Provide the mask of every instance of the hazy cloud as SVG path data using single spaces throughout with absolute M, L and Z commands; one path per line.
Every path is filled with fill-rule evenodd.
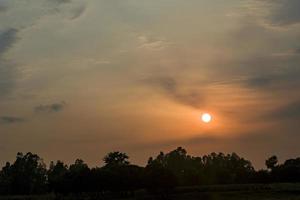
M 73 1 L 71 0 L 49 0 L 50 2 L 63 3 L 70 3 Z
M 19 32 L 33 25 L 43 17 L 47 15 L 54 14 L 58 12 L 64 15 L 71 16 L 71 20 L 77 18 L 84 12 L 85 8 L 85 4 L 81 3 L 75 3 L 71 0 L 31 0 L 19 2 L 14 0 L 0 0 L 0 12 L 3 10 L 9 10 L 9 12 L 1 17 L 0 22 L 1 26 L 0 33 L 0 98 L 5 94 L 9 93 L 12 89 L 16 81 L 16 76 L 18 73 L 18 67 L 15 62 L 4 58 L 4 54 L 16 43 L 19 38 L 17 36 Z M 71 4 L 69 5 L 63 6 L 60 4 Z M 61 9 L 64 9 L 65 12 L 62 12 Z
M 300 48 L 298 48 L 293 51 L 297 54 L 300 54 Z
M 149 79 L 145 80 L 146 83 L 150 85 L 158 88 L 162 91 L 170 98 L 176 102 L 185 105 L 190 106 L 194 108 L 198 108 L 201 106 L 203 106 L 204 100 L 203 96 L 197 91 L 195 90 L 184 91 L 180 90 L 179 84 L 178 83 L 174 78 L 170 77 L 156 77 L 158 78 Z
M 18 31 L 16 29 L 13 28 L 6 30 L 0 33 L 0 59 L 6 51 L 10 48 L 11 48 L 13 44 L 14 44 L 17 39 L 17 37 L 16 36 Z
M 87 3 L 87 2 L 83 1 L 63 0 L 28 0 L 24 1 L 12 0 L 0 0 L 0 8 L 3 7 L 4 11 L 9 11 L 5 15 L 1 16 L 0 21 L 1 26 L 6 28 L 10 27 L 15 28 L 19 30 L 30 27 L 36 24 L 43 18 L 52 15 L 56 15 L 61 18 L 75 18 L 81 15 L 83 12 Z
M 293 24 L 298 23 L 300 22 L 300 14 L 299 10 L 300 6 L 300 1 L 298 0 L 266 0 L 271 4 L 273 4 L 273 8 L 271 10 L 270 16 L 267 18 L 270 19 L 273 24 L 278 25 L 289 25 Z
M 78 18 L 84 13 L 86 9 L 86 5 L 84 4 L 85 5 L 81 5 L 77 6 L 71 10 L 71 15 L 70 19 L 73 20 Z
M 138 39 L 139 44 L 139 48 L 146 49 L 146 50 L 159 51 L 164 49 L 169 45 L 166 41 L 162 39 L 158 39 L 150 38 L 146 36 L 139 36 Z
M 262 77 L 253 77 L 246 80 L 246 85 L 252 87 L 263 87 L 270 86 L 273 81 L 273 79 L 272 78 L 268 76 L 269 77 L 265 77 L 261 76 Z
M 99 142 L 110 148 L 127 142 L 133 148 L 133 141 L 153 148 L 152 140 L 157 140 L 161 148 L 167 145 L 190 145 L 202 151 L 204 147 L 212 151 L 227 142 L 228 149 L 246 150 L 253 149 L 253 155 L 259 156 L 274 143 L 281 143 L 281 139 L 268 140 L 269 137 L 259 137 L 266 131 L 273 133 L 280 130 L 282 135 L 287 138 L 286 147 L 295 140 L 285 133 L 298 132 L 299 128 L 294 130 L 288 129 L 289 121 L 294 124 L 299 123 L 299 100 L 300 72 L 299 26 L 285 26 L 298 23 L 299 0 L 289 0 L 211 1 L 177 1 L 171 3 L 167 1 L 109 1 L 53 0 L 0 0 L 0 85 L 1 114 L 11 115 L 18 111 L 17 116 L 27 116 L 24 120 L 46 117 L 41 126 L 40 120 L 33 120 L 23 129 L 11 130 L 10 141 L 14 142 L 14 134 L 25 132 L 29 134 L 26 148 L 36 144 L 43 144 L 51 137 L 61 140 L 65 137 L 67 142 L 69 136 L 60 132 L 68 132 L 74 123 L 79 122 L 73 135 L 80 140 L 83 131 L 88 129 L 95 145 L 82 143 L 83 149 L 78 149 L 79 145 L 69 144 L 70 154 L 75 155 L 72 148 L 90 155 L 90 150 L 96 148 Z M 53 92 L 59 100 L 76 98 L 76 105 L 92 105 L 87 108 L 74 108 L 86 112 L 86 116 L 77 116 L 72 112 L 64 113 L 68 107 L 65 102 L 56 101 L 44 102 Z M 203 109 L 212 112 L 216 119 L 208 131 L 192 116 Z M 157 94 L 155 101 L 161 103 L 161 107 L 152 108 L 148 102 L 140 106 L 138 113 L 130 108 L 137 106 L 133 102 L 141 102 L 153 93 Z M 243 138 L 230 141 L 221 137 L 242 134 L 243 130 L 258 133 L 255 137 Z M 1 123 L 21 122 L 23 118 L 2 116 Z M 261 6 L 248 15 L 247 8 L 240 9 L 246 3 Z M 135 84 L 130 81 L 148 73 L 149 78 Z M 160 111 L 169 103 L 176 113 Z M 50 118 L 63 114 L 54 128 Z M 186 115 L 180 115 L 182 106 L 186 106 Z M 7 94 L 13 94 L 13 98 L 1 100 Z M 177 140 L 160 143 L 164 138 Z M 227 16 L 228 13 L 242 13 L 241 15 Z M 132 94 L 130 99 L 125 98 L 129 90 Z M 30 140 L 31 136 L 36 137 L 35 142 Z M 261 144 L 261 149 L 257 150 L 257 143 Z M 190 135 L 200 135 L 189 139 Z M 285 152 L 287 148 L 277 148 Z M 270 24 L 283 27 L 270 27 Z M 112 62 L 110 67 L 103 66 Z M 99 118 L 103 124 L 99 127 Z M 270 124 L 270 130 L 264 128 Z M 120 121 L 117 128 L 115 121 Z M 45 134 L 37 135 L 42 130 Z M 179 10 L 183 16 L 177 15 Z M 32 113 L 28 113 L 27 105 Z M 67 145 L 62 143 L 61 149 Z M 82 86 L 89 86 L 89 90 Z M 167 135 L 161 138 L 162 133 Z
M 270 69 L 270 72 L 262 75 L 256 75 L 250 76 L 244 80 L 242 80 L 244 86 L 252 88 L 263 89 L 271 89 L 269 88 L 277 89 L 275 88 L 280 89 L 280 88 L 286 90 L 287 87 L 291 87 L 291 85 L 296 86 L 300 86 L 299 76 L 300 74 L 300 70 L 296 67 L 290 66 L 292 67 L 287 67 L 283 70 L 279 72 L 275 71 L 275 72 Z
M 0 116 L 0 124 L 10 124 L 24 122 L 24 118 L 17 117 L 11 116 Z
M 87 2 L 82 1 L 64 0 L 51 0 L 57 5 L 54 6 L 56 6 L 54 10 L 57 11 L 64 11 L 60 13 L 65 17 L 71 20 L 73 20 L 79 18 L 85 11 L 87 6 Z M 59 8 L 60 4 L 62 4 L 61 7 L 60 6 Z M 64 6 L 63 4 L 68 4 Z
M 55 112 L 59 112 L 63 110 L 65 108 L 66 104 L 65 102 L 60 102 L 62 103 L 57 103 L 42 105 L 40 105 L 34 108 L 35 112 L 44 112 L 48 113 Z
M 278 73 L 274 72 L 271 70 L 267 73 L 262 74 L 258 75 L 254 75 L 238 76 L 235 78 L 223 81 L 210 82 L 211 84 L 222 85 L 228 85 L 226 86 L 234 85 L 238 85 L 246 88 L 258 90 L 262 90 L 267 93 L 272 93 L 275 91 L 285 91 L 288 89 L 286 88 L 295 87 L 299 87 L 300 85 L 300 81 L 298 77 L 299 77 L 300 73 L 299 69 L 295 68 L 289 68 L 291 69 L 286 68 L 285 71 Z
M 297 54 L 298 50 L 297 48 L 290 48 L 290 49 L 279 51 L 273 50 L 277 53 L 268 53 L 265 55 L 261 55 L 249 56 L 245 58 L 239 60 L 233 61 L 229 64 L 234 67 L 230 73 L 230 79 L 225 80 L 219 84 L 232 84 L 239 85 L 243 87 L 254 89 L 281 89 L 285 90 L 293 85 L 294 86 L 300 87 L 300 82 L 299 78 L 300 74 L 300 70 L 299 66 L 300 62 L 300 56 Z M 223 72 L 226 74 L 228 73 L 225 71 Z M 272 92 L 271 90 L 268 92 Z
M 7 10 L 7 6 L 5 5 L 0 1 L 0 13 L 3 12 L 5 12 Z
M 17 35 L 18 31 L 15 29 L 9 29 L 0 33 L 0 98 L 5 94 L 7 94 L 13 86 L 15 80 L 14 80 L 16 72 L 16 66 L 12 63 L 4 59 L 4 55 L 13 45 L 16 41 L 17 39 Z
M 298 100 L 289 103 L 278 108 L 269 113 L 267 116 L 270 119 L 289 120 L 299 120 L 300 118 L 300 100 Z
M 252 10 L 253 8 L 254 13 L 258 14 L 262 17 L 263 17 L 268 21 L 266 22 L 272 24 L 270 25 L 280 26 L 284 26 L 289 25 L 296 24 L 300 22 L 300 12 L 299 14 L 300 1 L 298 0 L 252 0 L 253 4 L 249 6 Z

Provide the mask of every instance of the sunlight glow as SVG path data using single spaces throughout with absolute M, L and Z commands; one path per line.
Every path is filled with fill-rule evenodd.
M 212 117 L 209 113 L 205 113 L 201 115 L 203 116 L 201 118 L 203 122 L 207 123 L 211 122 L 212 118 Z

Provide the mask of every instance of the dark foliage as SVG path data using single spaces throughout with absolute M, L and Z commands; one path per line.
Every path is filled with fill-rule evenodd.
M 118 152 L 112 152 L 107 154 L 103 160 L 105 165 L 101 167 L 91 168 L 82 160 L 78 159 L 74 163 L 69 166 L 60 161 L 50 163 L 49 169 L 47 169 L 43 161 L 38 155 L 30 153 L 24 154 L 18 152 L 15 162 L 11 164 L 7 162 L 0 172 L 0 195 L 23 194 L 34 194 L 53 193 L 66 195 L 67 194 L 83 194 L 90 193 L 99 196 L 107 195 L 132 196 L 137 191 L 141 189 L 147 189 L 149 192 L 162 195 L 167 195 L 177 186 L 205 185 L 216 184 L 270 183 L 271 182 L 300 182 L 300 158 L 286 160 L 283 164 L 279 164 L 276 156 L 273 156 L 266 160 L 266 164 L 267 170 L 261 170 L 255 171 L 250 161 L 244 159 L 235 154 L 212 153 L 201 157 L 196 157 L 188 155 L 185 149 L 178 147 L 178 148 L 166 154 L 162 152 L 158 154 L 155 158 L 150 157 L 146 167 L 142 167 L 130 164 L 129 159 L 126 153 Z
M 22 153 L 18 153 L 16 159 L 16 160 L 13 164 L 7 163 L 2 169 L 0 173 L 0 190 L 2 194 L 38 194 L 46 192 L 47 178 L 47 173 L 46 166 L 38 155 L 30 153 L 23 155 Z

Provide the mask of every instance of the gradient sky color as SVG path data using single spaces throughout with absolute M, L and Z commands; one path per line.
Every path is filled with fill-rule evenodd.
M 77 158 L 81 158 L 93 166 L 101 164 L 101 159 L 107 152 L 115 150 L 127 152 L 133 163 L 144 164 L 150 156 L 182 146 L 193 155 L 201 155 L 215 151 L 228 153 L 235 152 L 252 161 L 256 168 L 262 168 L 266 157 L 276 154 L 282 160 L 293 157 L 299 156 L 300 126 L 300 11 L 300 1 L 296 0 L 188 0 L 112 0 L 0 0 L 0 164 L 4 164 L 6 160 L 13 160 L 18 151 L 38 153 L 47 162 L 58 159 L 71 163 Z M 201 122 L 201 115 L 204 111 L 213 115 L 213 121 L 208 124 Z

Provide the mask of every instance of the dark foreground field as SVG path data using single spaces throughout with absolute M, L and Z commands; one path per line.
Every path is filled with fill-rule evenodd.
M 282 184 L 254 184 L 232 185 L 220 185 L 206 186 L 184 187 L 180 187 L 168 193 L 150 194 L 144 190 L 136 191 L 134 195 L 129 195 L 121 197 L 123 195 L 104 194 L 106 195 L 92 194 L 87 194 L 60 196 L 56 196 L 53 194 L 37 196 L 1 196 L 0 200 L 69 200 L 73 199 L 77 200 L 97 200 L 95 199 L 104 200 L 112 200 L 125 199 L 132 200 L 136 199 L 145 200 L 154 200 L 158 199 L 171 200 L 300 200 L 300 183 L 284 183 Z

